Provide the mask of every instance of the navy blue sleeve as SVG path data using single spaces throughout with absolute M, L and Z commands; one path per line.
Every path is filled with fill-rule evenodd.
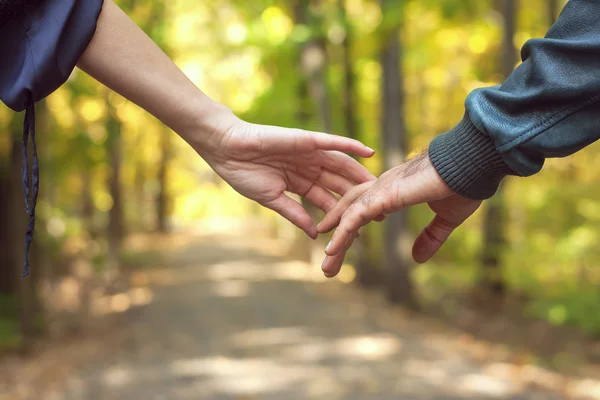
M 39 189 L 39 163 L 36 144 L 35 115 L 35 103 L 52 93 L 66 81 L 83 53 L 92 39 L 103 4 L 103 0 L 11 0 L 0 2 L 0 100 L 15 111 L 26 110 L 24 122 L 22 149 L 23 157 L 22 178 L 25 200 L 26 211 L 29 217 L 24 243 L 24 276 L 29 274 L 29 252 L 34 235 L 36 207 Z M 31 174 L 29 169 L 28 154 L 29 140 L 31 141 L 32 153 Z
M 103 0 L 44 0 L 21 15 L 6 22 L 0 29 L 0 100 L 15 111 L 21 111 L 25 109 L 29 98 L 36 102 L 52 93 L 66 81 L 95 33 L 97 20 L 102 8 Z

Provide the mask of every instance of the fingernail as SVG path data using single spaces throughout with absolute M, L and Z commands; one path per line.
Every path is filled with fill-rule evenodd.
M 319 228 L 322 224 L 322 221 L 318 223 L 316 227 L 317 230 L 319 230 Z
M 372 152 L 374 152 L 376 151 L 369 147 L 366 148 Z
M 322 270 L 325 265 L 327 261 L 328 257 L 325 257 L 325 258 L 322 263 L 321 268 Z
M 332 239 L 327 245 L 325 249 L 325 251 L 328 251 L 331 247 L 333 243 Z

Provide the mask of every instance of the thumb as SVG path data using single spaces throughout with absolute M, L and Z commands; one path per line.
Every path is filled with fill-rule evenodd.
M 446 241 L 450 235 L 457 226 L 446 221 L 442 218 L 436 215 L 432 221 L 420 234 L 415 241 L 412 252 L 414 260 L 418 263 L 425 263 L 437 252 Z

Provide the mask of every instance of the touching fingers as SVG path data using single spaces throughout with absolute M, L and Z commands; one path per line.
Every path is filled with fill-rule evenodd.
M 333 209 L 336 205 L 338 203 L 338 199 L 330 192 L 318 184 L 316 183 L 311 186 L 311 187 L 307 193 L 303 196 L 311 203 L 320 209 L 327 213 Z
M 415 241 L 412 252 L 414 260 L 418 263 L 425 263 L 437 252 L 446 241 L 456 227 L 438 216 L 436 216 L 432 221 L 420 234 Z
M 362 226 L 366 225 L 377 217 L 384 213 L 383 199 L 384 195 L 370 189 L 357 199 L 343 214 L 332 239 L 325 250 L 326 254 L 331 256 L 336 254 L 342 250 L 347 239 L 354 236 Z
M 283 193 L 279 197 L 264 205 L 278 213 L 302 230 L 311 238 L 316 239 L 318 235 L 317 231 L 310 217 L 304 208 L 300 204 Z
M 355 183 L 346 177 L 342 175 L 329 171 L 331 170 L 324 169 L 319 177 L 318 182 L 320 184 L 325 188 L 333 192 L 343 196 L 351 189 L 355 186 Z
M 325 233 L 330 231 L 338 225 L 342 216 L 355 200 L 359 197 L 373 185 L 373 180 L 351 188 L 334 207 L 328 212 L 323 220 L 318 224 L 317 229 L 319 233 Z

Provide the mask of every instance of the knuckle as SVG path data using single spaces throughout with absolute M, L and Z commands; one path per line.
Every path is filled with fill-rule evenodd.
M 424 232 L 428 239 L 433 243 L 437 245 L 440 245 L 444 242 L 438 238 L 434 233 L 433 229 L 429 226 L 424 229 Z
M 362 191 L 361 185 L 356 185 L 358 186 L 353 186 L 353 187 L 349 189 L 346 195 L 347 198 L 352 201 L 361 195 L 359 194 L 363 192 Z
M 328 200 L 330 201 L 326 201 L 323 205 L 324 210 L 327 212 L 329 212 L 333 210 L 337 204 L 337 201 L 333 200 Z
M 360 198 L 362 205 L 366 208 L 370 208 L 373 204 L 375 201 L 375 194 L 371 192 L 367 192 Z
M 444 218 L 442 217 L 437 216 L 435 225 L 436 224 L 437 228 L 447 234 L 450 234 L 454 229 L 454 224 L 453 224 Z
M 351 204 L 343 214 L 343 218 L 346 219 L 352 219 L 359 211 L 360 205 L 356 201 Z

